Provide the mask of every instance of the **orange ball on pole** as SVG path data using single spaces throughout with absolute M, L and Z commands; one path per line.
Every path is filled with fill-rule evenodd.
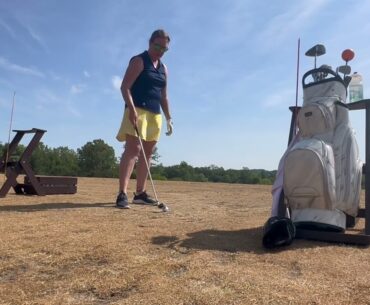
M 342 52 L 342 59 L 347 62 L 352 60 L 354 58 L 355 54 L 353 50 L 351 49 L 347 49 Z

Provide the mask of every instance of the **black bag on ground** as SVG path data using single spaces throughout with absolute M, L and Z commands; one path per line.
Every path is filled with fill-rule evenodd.
M 263 229 L 263 246 L 266 248 L 273 248 L 277 247 L 290 245 L 295 237 L 296 231 L 295 227 L 292 221 L 288 218 L 284 217 L 275 216 L 269 218 L 266 222 Z

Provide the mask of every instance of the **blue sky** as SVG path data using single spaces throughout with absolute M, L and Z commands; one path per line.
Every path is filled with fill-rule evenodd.
M 242 167 L 276 169 L 280 158 L 286 148 L 290 118 L 288 107 L 295 104 L 297 41 L 301 38 L 301 53 L 300 76 L 313 66 L 313 59 L 304 56 L 304 52 L 316 43 L 326 44 L 327 54 L 318 59 L 318 64 L 328 64 L 334 67 L 343 64 L 340 53 L 347 48 L 353 48 L 357 55 L 351 63 L 352 71 L 358 71 L 364 78 L 364 97 L 370 97 L 370 1 L 362 0 L 261 1 L 239 0 L 231 1 L 127 0 L 27 0 L 2 1 L 0 3 L 0 142 L 7 142 L 13 93 L 16 92 L 12 129 L 28 129 L 35 127 L 48 130 L 42 141 L 50 147 L 67 146 L 75 150 L 93 139 L 101 138 L 115 149 L 117 157 L 122 153 L 122 144 L 116 141 L 115 137 L 121 121 L 124 103 L 118 88 L 129 59 L 133 56 L 147 49 L 149 36 L 156 28 L 164 28 L 171 36 L 170 51 L 162 58 L 169 70 L 169 94 L 175 130 L 172 137 L 162 136 L 157 146 L 163 165 L 172 165 L 185 161 L 194 166 L 214 165 L 238 169 Z M 362 159 L 364 159 L 364 112 L 353 113 L 350 118 L 357 133 Z M 300 86 L 298 104 L 302 104 L 302 90 Z

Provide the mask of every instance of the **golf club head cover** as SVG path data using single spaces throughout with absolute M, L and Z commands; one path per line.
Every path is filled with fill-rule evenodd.
M 263 230 L 263 246 L 269 249 L 277 247 L 290 245 L 295 237 L 296 231 L 295 227 L 293 223 L 289 218 L 285 217 L 273 216 L 268 219 L 265 224 Z

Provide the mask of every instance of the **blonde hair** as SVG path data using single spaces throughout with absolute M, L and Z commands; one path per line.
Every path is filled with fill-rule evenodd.
M 162 29 L 157 29 L 159 30 L 155 30 L 152 34 L 149 41 L 151 43 L 157 38 L 166 38 L 168 42 L 170 42 L 170 38 L 168 34 L 169 33 L 167 33 Z

